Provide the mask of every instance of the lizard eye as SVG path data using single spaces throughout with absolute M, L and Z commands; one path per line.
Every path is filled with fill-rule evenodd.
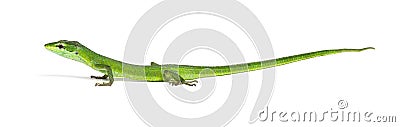
M 64 49 L 64 46 L 60 44 L 55 47 L 58 47 L 60 49 Z

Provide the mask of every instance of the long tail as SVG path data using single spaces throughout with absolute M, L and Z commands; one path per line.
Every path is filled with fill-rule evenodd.
M 329 55 L 341 53 L 346 52 L 359 52 L 370 49 L 376 49 L 372 47 L 366 47 L 368 48 L 356 49 L 339 49 L 325 50 L 307 53 L 296 55 L 290 56 L 274 59 L 262 61 L 248 63 L 236 64 L 228 66 L 219 66 L 207 67 L 213 70 L 215 75 L 218 76 L 227 75 L 246 72 L 274 67 L 283 65 L 308 59 L 314 58 L 316 57 Z M 204 75 L 204 77 L 210 77 L 205 75 Z

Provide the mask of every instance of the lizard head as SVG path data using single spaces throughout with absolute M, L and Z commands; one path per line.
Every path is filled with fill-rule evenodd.
M 76 41 L 60 40 L 60 41 L 48 43 L 44 45 L 46 49 L 54 53 L 69 59 L 75 60 L 81 62 L 83 62 L 81 57 L 80 52 L 87 48 L 78 42 Z

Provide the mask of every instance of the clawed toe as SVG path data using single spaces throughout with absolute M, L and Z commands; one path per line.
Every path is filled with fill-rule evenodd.
M 199 82 L 197 80 L 193 80 L 191 81 L 177 82 L 173 81 L 167 82 L 170 84 L 168 85 L 175 86 L 182 85 L 182 84 L 190 86 L 196 86 L 196 82 L 197 83 Z
M 96 83 L 95 86 L 111 86 L 111 84 L 109 83 Z
M 108 77 L 108 75 L 103 75 L 105 76 L 90 76 L 90 78 L 99 79 L 107 79 Z
M 196 82 L 197 83 L 199 82 L 196 80 L 191 80 L 193 81 L 189 81 L 183 84 L 190 86 L 196 86 Z
M 192 86 L 196 86 L 196 84 L 195 83 L 191 84 L 192 83 L 188 83 L 185 85 Z

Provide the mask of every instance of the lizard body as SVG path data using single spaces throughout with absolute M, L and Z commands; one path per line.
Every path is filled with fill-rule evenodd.
M 64 57 L 70 59 L 80 62 L 104 74 L 104 76 L 91 76 L 91 78 L 102 79 L 108 78 L 110 82 L 96 83 L 96 86 L 111 86 L 115 78 L 126 78 L 137 81 L 158 82 L 168 82 L 174 85 L 179 85 L 183 84 L 191 86 L 195 86 L 197 82 L 196 79 L 208 77 L 228 75 L 264 69 L 279 66 L 312 58 L 346 52 L 358 52 L 370 49 L 374 49 L 373 47 L 369 47 L 360 49 L 340 49 L 324 50 L 290 56 L 280 58 L 261 61 L 221 66 L 200 66 L 184 65 L 170 64 L 160 65 L 153 62 L 149 65 L 136 65 L 123 62 L 101 55 L 93 51 L 76 41 L 59 40 L 61 41 L 45 44 L 45 48 L 54 53 Z M 202 71 L 205 69 L 209 69 L 213 71 Z

